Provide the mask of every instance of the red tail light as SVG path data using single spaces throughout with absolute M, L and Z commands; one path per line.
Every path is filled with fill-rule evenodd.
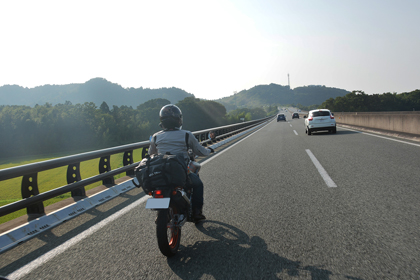
M 308 118 L 308 121 L 312 121 L 313 119 L 312 115 L 311 117 Z
M 163 198 L 163 195 L 161 190 L 155 190 L 154 194 L 154 198 Z
M 334 116 L 332 115 L 329 116 L 331 117 L 329 118 L 334 119 Z

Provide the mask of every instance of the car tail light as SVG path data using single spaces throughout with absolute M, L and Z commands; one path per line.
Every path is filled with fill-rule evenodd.
M 161 190 L 155 190 L 154 194 L 154 198 L 163 198 L 163 195 Z
M 313 119 L 312 115 L 311 117 L 308 118 L 308 121 L 312 121 Z
M 329 118 L 334 119 L 334 116 L 332 115 L 329 116 L 331 117 Z

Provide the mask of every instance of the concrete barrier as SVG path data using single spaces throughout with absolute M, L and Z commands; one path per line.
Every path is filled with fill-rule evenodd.
M 334 112 L 334 114 L 337 124 L 352 125 L 366 128 L 370 128 L 384 130 L 394 132 L 405 133 L 417 135 L 420 135 L 420 111 L 405 111 L 403 112 Z

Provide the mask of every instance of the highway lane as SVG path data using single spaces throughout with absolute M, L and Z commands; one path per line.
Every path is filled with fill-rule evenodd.
M 419 178 L 419 147 L 338 128 L 338 134 L 318 133 L 308 137 L 304 132 L 303 118 L 291 120 L 289 115 L 288 122 L 273 122 L 204 164 L 201 174 L 205 187 L 205 212 L 207 221 L 196 227 L 191 224 L 184 225 L 180 252 L 175 258 L 167 259 L 160 254 L 156 244 L 154 226 L 155 215 L 141 204 L 84 239 L 80 240 L 48 261 L 26 271 L 22 279 L 164 279 L 259 279 L 263 278 L 300 279 L 415 279 L 419 276 L 418 264 L 420 255 L 419 212 L 418 202 L 420 197 Z M 0 262 L 0 275 L 6 275 L 62 244 L 137 200 L 144 196 L 138 189 L 119 197 L 2 254 Z M 328 187 L 309 156 L 307 150 L 313 154 L 337 187 Z

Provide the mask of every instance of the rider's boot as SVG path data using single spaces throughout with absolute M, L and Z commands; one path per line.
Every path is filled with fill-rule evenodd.
M 196 223 L 202 220 L 206 219 L 207 218 L 203 215 L 202 210 L 203 209 L 197 208 L 193 210 L 193 214 L 194 222 Z

